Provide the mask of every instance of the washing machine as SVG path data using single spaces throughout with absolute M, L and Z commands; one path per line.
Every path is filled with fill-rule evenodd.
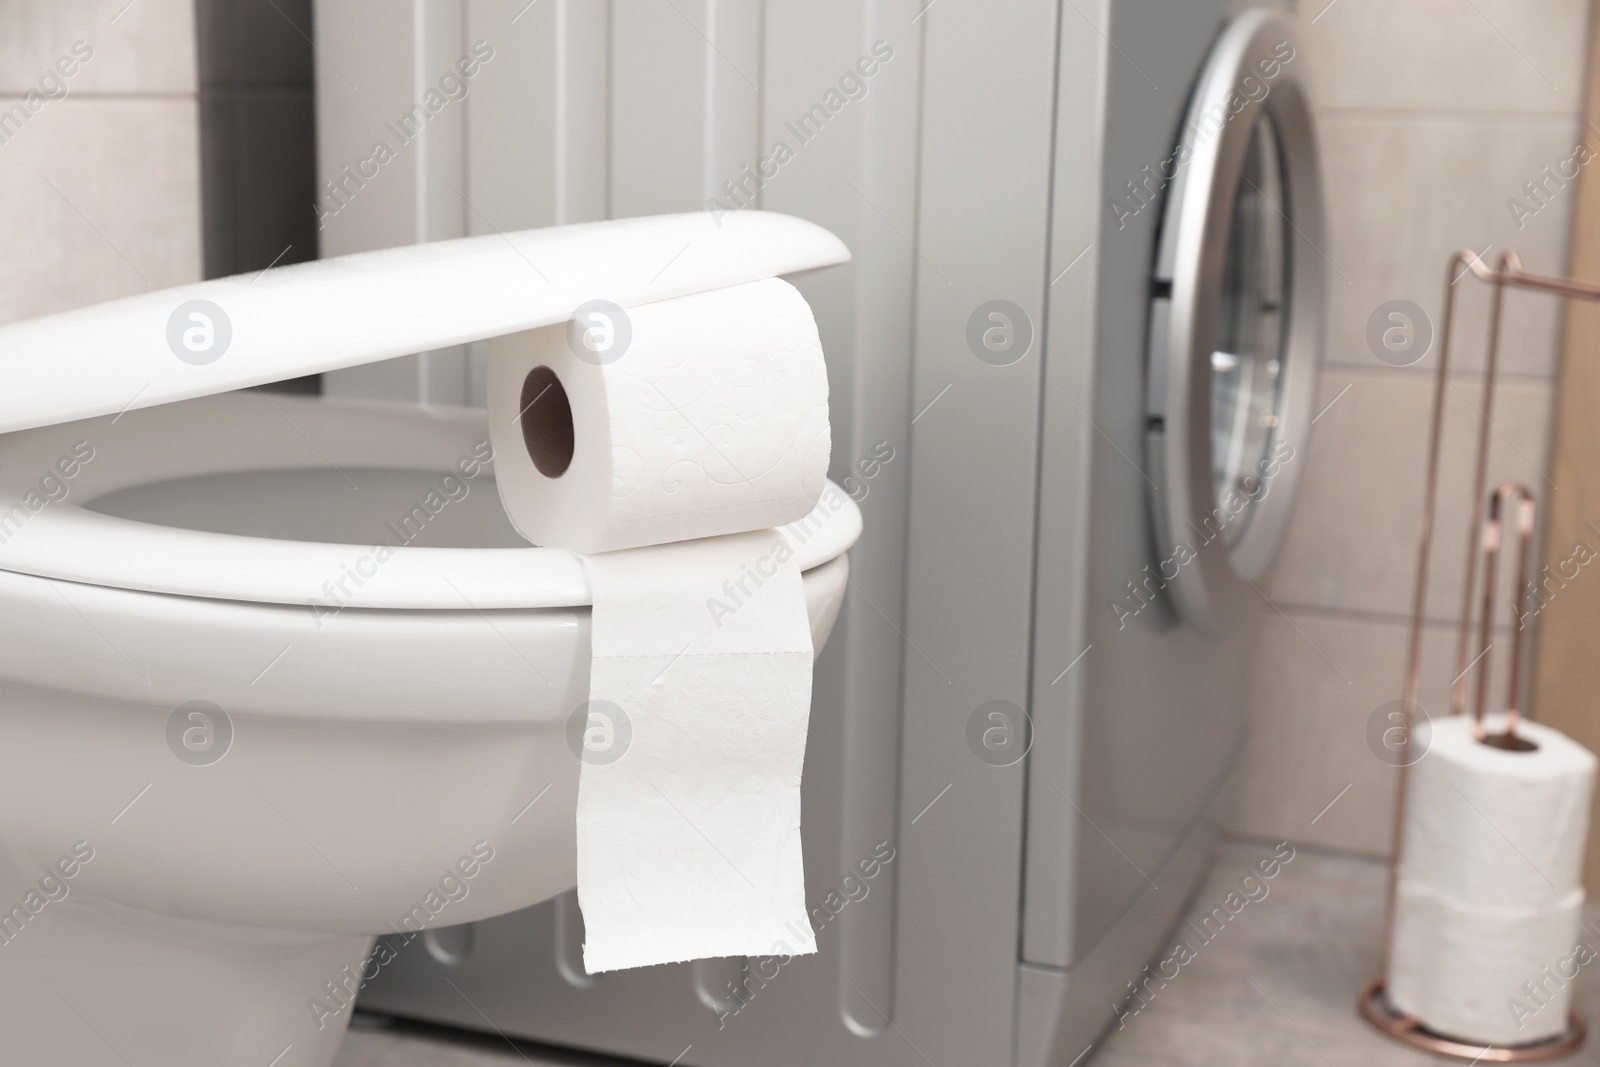
M 830 367 L 835 477 L 859 502 L 866 519 L 841 617 L 818 667 L 804 781 L 805 878 L 819 950 L 814 956 L 722 959 L 589 976 L 581 968 L 582 922 L 574 895 L 406 943 L 359 996 L 365 1009 L 657 1063 L 706 1066 L 1076 1064 L 1094 1047 L 1194 896 L 1215 843 L 1218 802 L 1243 739 L 1256 632 L 1274 614 L 1262 591 L 1305 458 L 1322 329 L 1322 211 L 1304 53 L 1287 21 L 1260 11 L 1231 17 L 1227 0 L 751 0 L 544 0 L 319 0 L 316 11 L 323 252 L 680 210 L 789 212 L 829 227 L 854 250 L 852 263 L 793 278 L 815 310 Z M 431 403 L 482 403 L 482 355 L 468 346 L 326 378 L 328 393 Z

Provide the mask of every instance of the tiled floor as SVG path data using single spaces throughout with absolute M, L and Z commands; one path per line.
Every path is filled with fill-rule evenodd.
M 1356 992 L 1378 972 L 1385 867 L 1375 862 L 1300 850 L 1259 904 L 1252 904 L 1138 1015 L 1109 1037 L 1093 1062 L 1094 1067 L 1166 1067 L 1221 1064 L 1245 1067 L 1285 1064 L 1325 1064 L 1335 1067 L 1421 1067 L 1446 1061 L 1411 1051 L 1379 1035 L 1355 1015 Z M 1220 902 L 1249 865 L 1271 850 L 1258 843 L 1227 844 L 1197 901 L 1197 910 L 1208 910 Z M 1576 993 L 1578 1010 L 1592 1019 L 1600 1009 L 1600 967 L 1592 966 L 1579 974 Z M 1600 1041 L 1593 1040 L 1564 1064 L 1600 1065 Z M 1600 920 L 1600 904 L 1590 903 L 1587 918 Z
M 1371 1031 L 1353 1010 L 1357 990 L 1377 971 L 1384 868 L 1375 862 L 1301 850 L 1272 883 L 1269 894 L 1243 912 L 1137 1015 L 1127 1018 L 1080 1067 L 1278 1067 L 1301 1064 L 1334 1067 L 1420 1067 L 1441 1062 L 1397 1045 Z M 447 1033 L 400 1029 L 352 1031 L 335 1067 L 505 1067 L 513 1063 L 547 1067 L 577 1067 L 612 1062 L 512 1046 L 498 1037 L 463 1040 Z M 1209 879 L 1197 898 L 1197 912 L 1219 904 L 1245 871 L 1271 849 L 1258 843 L 1234 842 L 1224 846 Z M 1600 964 L 1584 970 L 1577 979 L 1577 1005 L 1589 1019 L 1600 1019 Z M 1599 1036 L 1564 1064 L 1600 1065 Z M 1590 904 L 1588 918 L 1600 921 L 1599 902 Z

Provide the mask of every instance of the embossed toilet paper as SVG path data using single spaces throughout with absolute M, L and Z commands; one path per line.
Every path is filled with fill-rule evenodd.
M 572 323 L 496 338 L 490 344 L 488 404 L 497 483 L 512 524 L 533 543 L 592 553 L 774 527 L 799 519 L 817 503 L 829 460 L 828 383 L 815 321 L 803 297 L 787 282 L 774 278 L 627 309 L 606 305 L 580 311 Z
M 803 585 L 790 541 L 775 528 L 808 515 L 822 494 L 830 447 L 827 375 L 814 319 L 799 291 L 777 278 L 627 309 L 596 300 L 577 310 L 571 323 L 494 340 L 490 347 L 489 408 L 497 484 L 512 524 L 532 542 L 582 552 L 592 599 L 590 697 L 568 726 L 581 760 L 577 823 L 578 896 L 585 923 L 584 965 L 591 973 L 699 958 L 815 952 L 815 940 L 805 905 L 800 840 L 800 783 L 809 713 L 813 653 Z
M 585 557 L 592 597 L 590 699 L 583 725 L 597 727 L 580 773 L 577 844 L 578 896 L 586 927 L 584 962 L 589 973 L 707 957 L 814 953 L 816 944 L 805 906 L 800 831 L 800 786 L 810 703 L 813 651 L 800 572 L 783 533 L 767 530 Z

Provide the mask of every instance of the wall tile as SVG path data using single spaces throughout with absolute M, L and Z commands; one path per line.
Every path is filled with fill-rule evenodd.
M 1584 83 L 1584 46 L 1588 4 L 1581 0 L 1306 0 L 1298 4 L 1299 33 L 1313 57 L 1314 82 L 1323 107 L 1576 114 Z
M 191 99 L 68 99 L 51 105 L 0 150 L 0 199 L 9 209 L 0 213 L 0 242 L 13 252 L 0 265 L 0 321 L 12 321 L 200 279 L 196 102 Z
M 1402 690 L 1407 630 L 1405 623 L 1357 619 L 1289 610 L 1287 619 L 1268 620 L 1260 647 L 1251 702 L 1251 730 L 1232 785 L 1227 823 L 1234 833 L 1296 841 L 1370 854 L 1386 854 L 1391 836 L 1396 772 L 1375 750 Z M 1420 703 L 1428 715 L 1447 714 L 1456 635 L 1450 626 L 1430 626 L 1425 630 Z M 1503 706 L 1508 633 L 1499 634 L 1489 657 L 1490 710 Z M 1368 733 L 1377 719 L 1376 742 Z
M 1527 270 L 1563 273 L 1574 183 L 1548 182 L 1543 200 L 1532 200 L 1522 187 L 1573 156 L 1576 121 L 1563 118 L 1410 118 L 1333 116 L 1319 121 L 1329 224 L 1324 252 L 1333 265 L 1328 271 L 1327 359 L 1365 368 L 1385 368 L 1367 342 L 1368 323 L 1381 303 L 1399 299 L 1413 301 L 1432 319 L 1434 344 L 1417 369 L 1430 369 L 1436 364 L 1447 259 L 1457 249 L 1472 249 L 1493 264 L 1504 251 L 1515 250 Z M 1502 372 L 1547 376 L 1553 374 L 1560 302 L 1540 294 L 1515 293 L 1507 297 L 1501 363 Z M 1457 283 L 1456 338 L 1452 359 L 1456 369 L 1482 369 L 1490 290 L 1473 277 Z M 1507 205 L 1513 197 L 1539 211 L 1518 218 Z M 1587 140 L 1600 167 L 1600 134 L 1589 130 Z
M 1299 606 L 1407 618 L 1410 613 L 1432 385 L 1423 375 L 1325 368 L 1316 408 L 1328 407 L 1314 427 L 1294 513 L 1266 589 L 1275 600 Z M 1448 389 L 1433 564 L 1430 568 L 1429 617 L 1443 622 L 1458 618 L 1470 502 L 1467 489 L 1481 418 L 1477 410 L 1481 378 L 1463 376 Z M 1488 485 L 1507 480 L 1523 481 L 1541 495 L 1553 491 L 1543 475 L 1552 387 L 1542 381 L 1503 380 L 1491 411 Z M 1503 579 L 1511 569 L 1502 563 Z
M 49 0 L 0 0 L 0 81 L 0 94 L 20 94 L 37 88 L 40 78 L 81 39 L 93 49 L 93 56 L 65 82 L 70 93 L 192 94 L 196 86 L 196 57 L 193 0 Z

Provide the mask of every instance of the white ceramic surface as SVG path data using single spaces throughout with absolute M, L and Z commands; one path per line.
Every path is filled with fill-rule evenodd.
M 572 887 L 577 766 L 564 731 L 587 686 L 588 635 L 581 567 L 559 550 L 516 548 L 486 470 L 465 479 L 457 464 L 485 434 L 471 414 L 343 408 L 309 400 L 232 394 L 0 438 L 0 467 L 13 495 L 49 476 L 67 493 L 7 529 L 0 550 L 0 986 L 7 1058 L 26 1063 L 324 1066 L 334 1055 L 373 935 L 401 927 L 422 906 L 428 929 L 504 913 Z M 387 598 L 383 608 L 327 602 L 322 583 L 342 578 L 451 469 L 467 488 L 364 580 Z M 860 515 L 849 500 L 804 544 L 808 606 L 819 648 L 835 616 Z M 67 581 L 8 568 L 7 552 L 43 531 L 98 538 L 94 571 Z M 179 706 L 199 699 L 225 710 L 232 735 L 224 756 L 206 765 L 184 760 L 171 723 Z M 184 595 L 150 591 L 153 573 L 182 574 L 191 562 L 198 577 Z M 95 448 L 69 478 L 56 463 L 82 440 Z M 65 878 L 57 866 L 81 841 L 94 855 Z M 494 858 L 445 884 L 452 867 L 489 848 Z M 154 514 L 202 528 L 181 531 L 137 522 Z M 469 595 L 441 600 L 452 582 Z M 428 951 L 420 936 L 402 951 Z
M 589 596 L 579 561 L 567 551 L 529 547 L 508 525 L 488 476 L 463 477 L 460 465 L 484 456 L 488 435 L 482 411 L 438 407 L 420 424 L 411 406 L 338 405 L 248 391 L 0 437 L 0 569 L 78 582 L 185 595 L 305 606 L 310 598 L 368 608 L 492 609 L 585 606 Z M 124 521 L 80 505 L 132 486 L 143 486 L 129 516 L 169 522 L 172 515 L 226 496 L 236 517 L 250 515 L 248 530 L 274 540 Z M 815 513 L 828 519 L 796 534 L 798 564 L 806 570 L 842 553 L 860 533 L 860 513 L 836 487 Z M 397 539 L 384 525 L 420 529 L 406 518 L 428 491 L 451 492 L 439 483 L 448 471 L 467 488 L 462 503 L 449 502 L 410 547 L 375 567 L 362 559 L 377 538 Z M 387 507 L 364 512 L 340 507 L 340 493 L 354 493 L 348 469 L 412 471 L 388 487 Z M 297 508 L 265 508 L 251 505 L 252 492 L 268 490 L 300 499 Z M 330 592 L 322 586 L 357 569 L 375 571 Z M 35 510 L 28 505 L 28 493 L 62 497 Z M 186 443 L 172 447 L 173 420 L 182 420 Z M 208 484 L 186 486 L 175 479 L 212 475 Z M 95 458 L 71 463 L 89 449 Z M 292 477 L 272 473 L 293 467 Z M 206 529 L 221 530 L 212 516 Z
M 844 262 L 850 253 L 836 237 L 812 222 L 753 210 L 720 220 L 705 212 L 606 221 L 406 246 L 326 259 L 158 291 L 0 327 L 0 432 L 120 412 L 450 346 L 565 321 L 582 305 L 601 299 L 626 307 Z

